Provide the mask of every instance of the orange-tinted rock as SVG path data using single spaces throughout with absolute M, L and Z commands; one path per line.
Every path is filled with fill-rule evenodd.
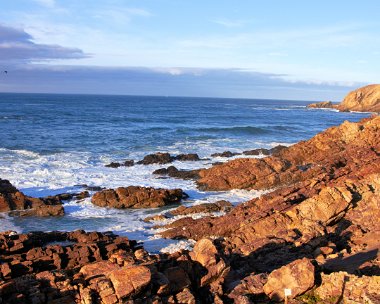
M 21 192 L 16 189 L 8 180 L 4 180 L 0 179 L 0 212 L 13 211 L 12 216 L 59 216 L 64 214 L 64 211 L 61 200 L 57 197 L 35 198 L 30 197 L 26 196 Z
M 130 186 L 126 188 L 122 187 L 115 189 L 108 189 L 95 193 L 92 199 L 92 203 L 98 206 L 105 207 L 110 207 L 123 209 L 126 208 L 154 208 L 161 207 L 166 205 L 178 203 L 186 196 L 181 189 L 175 189 L 171 190 L 163 189 L 157 189 L 145 187 Z
M 116 270 L 109 274 L 109 278 L 113 285 L 116 294 L 119 299 L 123 299 L 130 296 L 138 294 L 142 290 L 151 282 L 151 273 L 148 267 L 142 266 L 131 266 L 133 267 L 124 268 Z
M 376 152 L 380 150 L 378 136 L 380 121 L 380 116 L 357 123 L 344 122 L 340 127 L 333 127 L 319 134 L 307 141 L 299 143 L 282 150 L 275 155 L 261 159 L 237 159 L 199 171 L 200 178 L 197 182 L 201 189 L 210 190 L 251 189 L 260 190 L 289 185 L 315 177 L 322 173 L 333 172 L 349 163 L 356 164 L 365 155 L 368 161 L 378 159 Z
M 374 85 L 369 85 L 358 89 L 351 92 L 345 97 L 341 104 L 339 104 L 338 109 L 342 111 L 349 111 L 372 112 L 380 112 L 380 84 L 372 84 Z
M 330 101 L 324 101 L 326 102 L 321 102 L 309 104 L 307 107 L 310 108 L 336 108 L 337 105 L 335 105 Z
M 313 287 L 315 282 L 315 276 L 314 274 L 315 270 L 313 264 L 307 259 L 303 259 L 301 260 L 297 260 L 270 273 L 268 277 L 267 282 L 263 288 L 264 291 L 272 300 L 279 301 L 283 300 L 285 297 L 284 293 L 284 289 L 291 289 L 291 294 L 288 298 L 293 298 L 299 295 L 304 293 Z

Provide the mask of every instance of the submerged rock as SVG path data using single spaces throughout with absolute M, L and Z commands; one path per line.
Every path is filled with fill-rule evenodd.
M 128 187 L 120 187 L 116 189 L 109 189 L 98 192 L 94 194 L 91 201 L 95 205 L 102 207 L 109 207 L 121 209 L 130 208 L 154 208 L 161 207 L 166 205 L 178 203 L 187 196 L 181 189 L 174 189 L 170 190 L 164 189 L 157 189 L 146 187 L 130 186 Z

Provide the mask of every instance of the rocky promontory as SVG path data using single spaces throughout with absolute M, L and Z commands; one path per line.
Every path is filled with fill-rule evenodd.
M 350 92 L 344 99 L 340 104 L 334 104 L 331 102 L 322 102 L 310 104 L 309 103 L 308 108 L 322 108 L 335 109 L 346 112 L 347 111 L 370 112 L 375 112 L 380 113 L 380 84 L 373 84 L 358 89 Z

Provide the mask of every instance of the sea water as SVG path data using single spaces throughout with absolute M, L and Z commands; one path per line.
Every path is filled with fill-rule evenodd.
M 190 197 L 183 204 L 190 205 L 226 199 L 235 205 L 261 195 L 258 191 L 235 190 L 224 192 L 204 192 L 196 189 L 194 182 L 156 176 L 152 172 L 167 165 L 136 165 L 131 167 L 108 168 L 104 166 L 113 161 L 120 162 L 127 159 L 140 160 L 147 154 L 158 152 L 168 152 L 172 154 L 196 153 L 205 160 L 193 162 L 174 161 L 173 165 L 180 169 L 194 169 L 208 167 L 214 162 L 229 160 L 221 157 L 211 157 L 212 153 L 227 151 L 238 152 L 258 148 L 270 148 L 280 144 L 288 145 L 310 138 L 319 132 L 331 126 L 341 124 L 344 120 L 358 121 L 369 113 L 346 113 L 306 108 L 307 101 L 230 99 L 210 98 L 80 95 L 26 94 L 0 94 L 0 178 L 7 179 L 25 194 L 36 197 L 84 190 L 80 185 L 98 186 L 109 188 L 133 185 L 161 188 L 182 188 Z M 93 206 L 89 198 L 79 202 L 73 201 L 64 203 L 65 216 L 46 218 L 12 218 L 5 214 L 0 214 L 0 230 L 14 230 L 20 232 L 83 229 L 89 231 L 110 231 L 144 242 L 145 247 L 151 252 L 168 251 L 191 247 L 192 241 L 177 242 L 160 238 L 152 224 L 142 222 L 149 215 L 167 212 L 170 208 L 138 210 L 120 210 Z

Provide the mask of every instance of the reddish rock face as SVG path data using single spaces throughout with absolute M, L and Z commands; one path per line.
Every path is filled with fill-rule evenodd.
M 314 274 L 315 270 L 313 264 L 307 259 L 303 259 L 301 260 L 297 260 L 270 273 L 268 277 L 267 282 L 263 288 L 264 292 L 273 300 L 278 301 L 285 299 L 284 289 L 290 289 L 291 295 L 288 296 L 289 299 L 297 297 L 299 295 L 304 293 L 313 287 L 315 282 L 315 278 Z
M 349 93 L 338 107 L 339 110 L 344 111 L 351 111 L 372 112 L 376 112 L 380 113 L 380 84 L 373 84 L 360 88 Z
M 380 116 L 369 120 L 365 120 L 360 123 L 352 123 L 346 122 L 340 126 L 331 128 L 307 141 L 296 144 L 279 152 L 274 156 L 258 159 L 237 159 L 199 172 L 200 178 L 197 183 L 201 189 L 210 190 L 249 189 L 262 190 L 291 185 L 314 177 L 319 174 L 334 171 L 340 167 L 357 163 L 364 154 L 368 160 L 374 160 L 378 157 L 376 153 L 379 148 L 378 132 L 380 121 Z
M 60 198 L 58 197 L 34 198 L 26 196 L 21 192 L 16 189 L 8 180 L 4 180 L 0 179 L 0 212 L 13 211 L 11 215 L 18 216 L 60 216 L 64 214 L 64 210 Z
M 127 208 L 155 208 L 165 206 L 165 205 L 178 203 L 187 195 L 180 189 L 175 189 L 171 190 L 150 188 L 142 187 L 130 186 L 126 188 L 122 187 L 115 189 L 108 189 L 95 193 L 92 199 L 92 203 L 98 206 L 105 207 L 110 207 L 122 209 Z

